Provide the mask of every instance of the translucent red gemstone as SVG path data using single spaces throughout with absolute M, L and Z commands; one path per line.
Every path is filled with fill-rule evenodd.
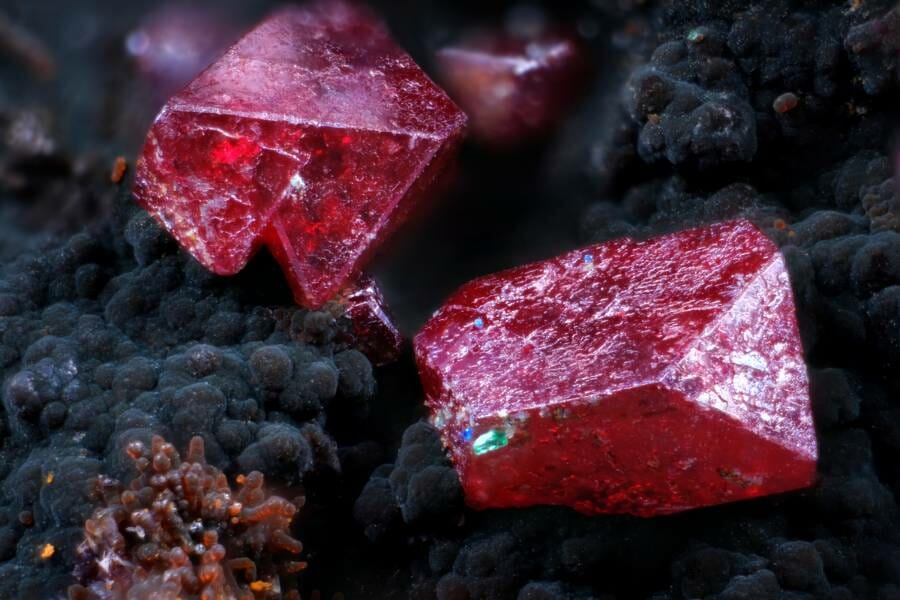
M 339 293 L 337 300 L 339 310 L 349 321 L 350 329 L 343 333 L 343 341 L 351 344 L 362 352 L 378 367 L 395 361 L 399 358 L 405 344 L 405 340 L 393 321 L 381 291 L 374 279 L 364 274 L 359 276 Z
M 788 273 L 779 250 L 753 224 L 741 221 L 681 232 L 645 241 L 617 240 L 472 281 L 453 294 L 414 340 L 416 356 L 430 408 L 459 473 L 469 503 L 477 508 L 564 504 L 586 513 L 630 513 L 648 517 L 810 486 L 815 477 L 817 450 L 804 360 Z
M 368 11 L 352 4 L 322 1 L 303 8 L 285 8 L 262 22 L 168 102 L 150 130 L 137 171 L 134 195 L 200 263 L 218 274 L 229 275 L 239 271 L 263 243 L 281 263 L 299 304 L 318 308 L 348 282 L 387 234 L 397 225 L 450 158 L 465 126 L 465 116 L 392 40 L 380 22 Z
M 544 134 L 562 119 L 583 84 L 586 61 L 582 47 L 574 36 L 561 31 L 546 31 L 535 35 L 511 35 L 500 32 L 483 33 L 439 50 L 437 56 L 442 81 L 472 120 L 472 132 L 480 141 L 497 146 L 508 146 Z

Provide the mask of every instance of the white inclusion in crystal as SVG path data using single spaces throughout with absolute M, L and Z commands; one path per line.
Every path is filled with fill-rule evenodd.
M 738 393 L 746 395 L 750 394 L 753 390 L 752 382 L 746 373 L 738 373 L 733 377 L 732 382 L 734 388 Z
M 433 416 L 433 425 L 438 428 L 443 428 L 448 421 L 451 415 L 448 409 L 444 408 L 435 413 Z
M 730 357 L 732 363 L 736 365 L 748 367 L 757 370 L 765 370 L 768 364 L 765 358 L 757 352 L 746 352 L 748 353 L 733 352 Z
M 305 181 L 297 171 L 292 177 L 289 182 L 291 187 L 295 190 L 301 190 L 305 189 L 306 185 Z
M 778 372 L 776 379 L 776 382 L 781 385 L 785 384 L 793 380 L 793 374 L 789 368 L 783 366 Z

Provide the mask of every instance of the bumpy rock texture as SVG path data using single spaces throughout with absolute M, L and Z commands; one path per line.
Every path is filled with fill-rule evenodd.
M 32 252 L 23 252 L 0 268 L 0 362 L 3 366 L 3 509 L 0 515 L 0 555 L 3 559 L 0 597 L 50 597 L 71 581 L 79 532 L 95 507 L 94 485 L 98 474 L 126 480 L 133 471 L 124 450 L 135 441 L 150 447 L 152 434 L 160 434 L 182 449 L 197 434 L 205 441 L 207 462 L 232 474 L 258 470 L 279 486 L 297 486 L 311 476 L 325 476 L 341 469 L 337 443 L 323 429 L 329 411 L 342 412 L 344 421 L 364 417 L 375 387 L 372 365 L 364 355 L 341 340 L 353 339 L 351 324 L 344 317 L 325 311 L 311 312 L 296 308 L 277 274 L 277 265 L 263 262 L 248 279 L 221 280 L 184 255 L 147 214 L 123 212 L 123 226 L 112 224 Z M 49 560 L 36 559 L 36 548 L 51 542 L 58 550 Z
M 641 242 L 625 239 L 592 246 L 548 260 L 477 279 L 458 290 L 415 337 L 416 356 L 432 417 L 453 457 L 470 505 L 479 508 L 561 504 L 589 513 L 623 512 L 651 516 L 810 486 L 814 479 L 817 450 L 805 367 L 788 273 L 776 246 L 750 222 L 740 221 L 677 233 Z
M 138 440 L 125 449 L 140 474 L 125 489 L 116 481 L 100 477 L 97 484 L 106 506 L 96 509 L 85 525 L 85 540 L 78 547 L 80 583 L 69 588 L 70 600 L 133 599 L 162 600 L 230 598 L 245 600 L 276 597 L 299 598 L 296 588 L 286 580 L 307 565 L 295 559 L 304 546 L 288 533 L 298 506 L 280 496 L 269 496 L 263 488 L 264 478 L 258 470 L 238 477 L 238 490 L 233 492 L 224 473 L 206 463 L 202 436 L 193 438 L 183 461 L 172 445 L 154 435 L 150 449 Z M 290 558 L 277 560 L 284 553 Z
M 221 276 L 238 272 L 261 245 L 266 245 L 280 262 L 299 304 L 316 309 L 336 294 L 384 239 L 399 224 L 448 161 L 465 125 L 465 116 L 391 39 L 373 13 L 347 3 L 322 1 L 305 8 L 288 8 L 276 12 L 244 37 L 165 105 L 150 131 L 138 167 L 134 195 L 202 265 Z

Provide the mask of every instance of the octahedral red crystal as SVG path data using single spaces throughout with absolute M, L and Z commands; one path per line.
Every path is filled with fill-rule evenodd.
M 776 246 L 749 222 L 741 221 L 690 230 L 645 241 L 616 240 L 472 281 L 453 294 L 415 338 L 415 351 L 429 406 L 460 476 L 469 505 L 480 508 L 550 504 L 567 505 L 585 513 L 627 513 L 650 516 L 808 487 L 815 479 L 817 451 L 806 373 L 790 284 L 783 259 Z
M 510 146 L 544 134 L 561 120 L 582 86 L 587 62 L 581 45 L 575 37 L 567 32 L 548 30 L 536 34 L 514 35 L 499 31 L 479 33 L 438 51 L 437 58 L 442 82 L 471 118 L 472 132 L 481 142 L 494 146 Z
M 465 125 L 465 116 L 391 39 L 382 24 L 367 10 L 344 2 L 322 0 L 305 8 L 286 8 L 268 17 L 166 104 L 150 130 L 136 173 L 135 196 L 201 264 L 218 274 L 237 273 L 259 247 L 265 243 L 282 266 L 299 303 L 317 309 L 347 283 L 382 240 L 397 225 L 449 159 Z

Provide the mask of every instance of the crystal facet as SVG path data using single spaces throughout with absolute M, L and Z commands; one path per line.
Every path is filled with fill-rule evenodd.
M 303 9 L 285 8 L 262 22 L 168 102 L 150 130 L 136 173 L 135 196 L 201 264 L 218 274 L 229 275 L 240 270 L 263 243 L 281 263 L 298 303 L 316 309 L 347 283 L 390 231 L 399 225 L 422 192 L 448 162 L 464 128 L 465 116 L 392 40 L 380 22 L 368 11 L 348 3 L 321 1 Z
M 415 338 L 415 352 L 430 410 L 458 471 L 470 506 L 481 508 L 551 504 L 566 505 L 586 513 L 627 513 L 650 516 L 808 487 L 815 478 L 817 454 L 807 377 L 788 274 L 779 249 L 749 222 L 739 221 L 690 230 L 645 241 L 616 240 L 472 281 L 453 294 Z
M 437 54 L 441 77 L 451 94 L 471 117 L 473 134 L 486 144 L 497 146 L 509 146 L 545 133 L 564 117 L 566 110 L 581 88 L 586 62 L 582 48 L 574 36 L 559 31 L 547 31 L 537 35 L 515 36 L 499 32 L 485 33 L 468 38 L 455 45 L 442 48 Z
M 362 273 L 350 284 L 341 291 L 335 299 L 337 311 L 349 321 L 350 329 L 341 333 L 342 342 L 351 344 L 365 354 L 375 366 L 381 366 L 397 361 L 405 345 L 405 340 L 393 321 L 382 293 L 375 280 Z

